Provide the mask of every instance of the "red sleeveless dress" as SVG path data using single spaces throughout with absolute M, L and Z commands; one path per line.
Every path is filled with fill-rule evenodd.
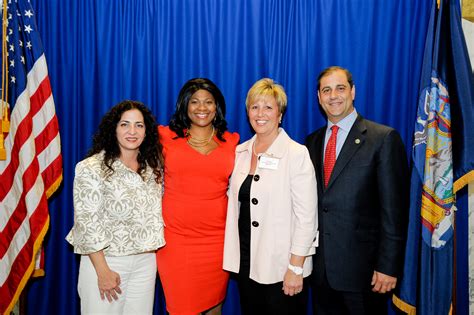
M 159 131 L 165 162 L 163 207 L 163 216 L 165 224 L 165 237 L 166 245 L 157 252 L 158 269 L 166 300 L 167 309 L 170 314 L 196 314 L 206 310 L 222 302 L 225 297 L 229 274 L 222 269 L 224 236 L 227 207 L 227 195 L 228 181 L 233 169 L 236 146 L 239 140 L 239 134 L 225 132 L 223 142 L 214 137 L 219 146 L 207 156 L 196 151 L 188 145 L 185 138 L 176 138 L 176 134 L 167 127 L 160 126 Z

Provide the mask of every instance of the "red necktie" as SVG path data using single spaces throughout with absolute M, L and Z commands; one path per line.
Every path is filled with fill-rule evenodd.
M 336 161 L 336 152 L 337 134 L 339 127 L 335 125 L 334 124 L 331 128 L 332 132 L 327 144 L 326 147 L 324 163 L 324 179 L 325 187 L 327 187 L 332 172 Z

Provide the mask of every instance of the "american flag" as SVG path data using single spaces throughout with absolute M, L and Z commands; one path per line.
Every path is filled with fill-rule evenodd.
M 62 181 L 62 163 L 59 130 L 46 62 L 40 37 L 35 20 L 35 15 L 30 3 L 25 0 L 8 0 L 6 11 L 2 4 L 2 23 L 7 26 L 5 35 L 8 67 L 8 103 L 10 107 L 10 130 L 5 134 L 4 146 L 6 151 L 6 160 L 0 160 L 0 314 L 8 314 L 18 299 L 28 280 L 35 270 L 36 260 L 40 254 L 43 239 L 49 226 L 49 218 L 47 198 L 53 194 Z M 2 67 L 2 75 L 7 74 Z

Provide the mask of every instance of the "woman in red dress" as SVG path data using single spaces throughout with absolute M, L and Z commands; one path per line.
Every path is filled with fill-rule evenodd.
M 228 283 L 228 273 L 222 269 L 225 221 L 226 221 L 228 179 L 233 169 L 235 148 L 239 140 L 238 133 L 228 133 L 225 118 L 225 100 L 217 86 L 210 79 L 197 78 L 187 81 L 179 93 L 175 112 L 168 127 L 159 126 L 160 140 L 163 146 L 163 154 L 165 159 L 163 209 L 163 216 L 165 224 L 165 238 L 167 245 L 157 252 L 158 269 L 165 295 L 168 312 L 172 315 L 181 314 L 220 314 Z

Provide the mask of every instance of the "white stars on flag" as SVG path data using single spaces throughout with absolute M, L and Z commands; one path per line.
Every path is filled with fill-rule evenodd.
M 33 37 L 36 32 L 34 28 L 34 15 L 33 10 L 16 10 L 15 14 L 8 13 L 8 18 L 5 22 L 7 29 L 6 41 L 8 42 L 8 52 L 9 66 L 11 70 L 9 74 L 11 84 L 16 84 L 19 82 L 13 71 L 14 67 L 20 64 L 26 65 L 26 60 L 25 53 L 29 53 L 26 51 L 32 51 L 34 43 L 36 42 Z M 24 24 L 22 25 L 15 23 L 11 23 L 13 18 L 15 15 L 23 19 Z M 24 34 L 21 36 L 18 34 Z

